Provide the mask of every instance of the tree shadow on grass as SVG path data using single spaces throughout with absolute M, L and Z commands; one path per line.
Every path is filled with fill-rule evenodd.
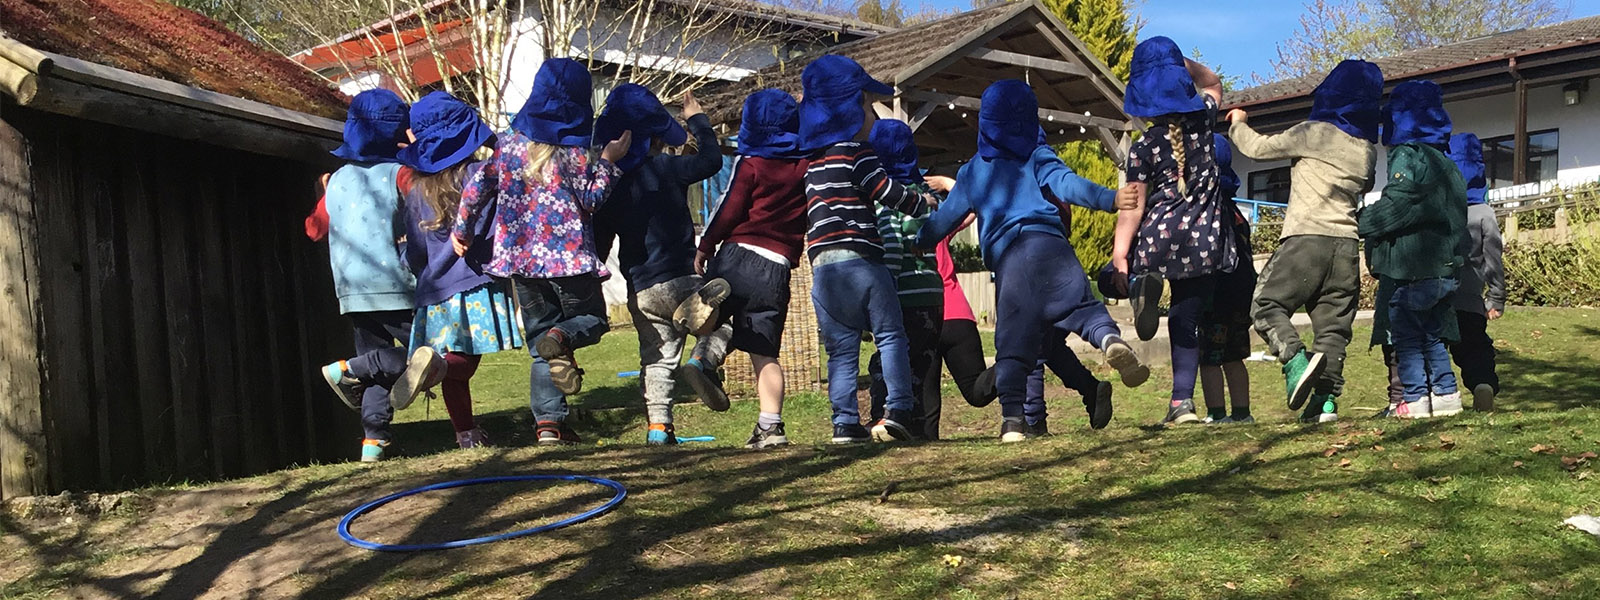
M 1503 395 L 1499 404 L 1501 410 L 1567 410 L 1576 408 L 1600 406 L 1600 360 L 1574 353 L 1561 356 L 1559 362 L 1539 358 L 1509 349 L 1499 349 L 1496 359 Z M 1596 331 L 1585 326 L 1585 330 Z

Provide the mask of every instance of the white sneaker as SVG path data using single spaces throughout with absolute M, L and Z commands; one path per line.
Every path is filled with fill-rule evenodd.
M 1457 415 L 1463 411 L 1462 399 L 1459 392 L 1454 393 L 1434 396 L 1431 397 L 1431 415 L 1435 417 L 1444 417 Z
M 1472 392 L 1473 400 L 1473 410 L 1480 412 L 1491 412 L 1494 410 L 1496 395 L 1494 388 L 1488 384 L 1479 384 L 1473 388 Z
M 1425 397 L 1413 402 L 1401 402 L 1394 410 L 1395 416 L 1404 419 L 1422 419 L 1433 417 L 1431 397 Z

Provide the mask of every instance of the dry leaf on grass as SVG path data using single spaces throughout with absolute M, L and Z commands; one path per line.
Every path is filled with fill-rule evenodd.
M 1514 468 L 1523 468 L 1525 464 L 1523 461 L 1517 460 L 1519 461 L 1513 461 L 1512 466 Z
M 1233 590 L 1238 590 L 1238 585 L 1234 582 L 1230 581 L 1223 584 L 1226 589 Z
M 1339 449 L 1335 447 L 1328 447 L 1323 453 L 1323 457 L 1332 457 L 1338 453 Z
M 1338 465 L 1340 468 L 1349 467 L 1352 463 L 1351 459 L 1347 458 L 1343 458 Z
M 1439 436 L 1441 450 L 1452 450 L 1456 446 L 1456 442 L 1452 438 L 1445 436 Z
M 1554 454 L 1557 449 L 1553 446 L 1549 446 L 1542 444 L 1536 444 L 1528 449 L 1530 452 L 1538 454 Z

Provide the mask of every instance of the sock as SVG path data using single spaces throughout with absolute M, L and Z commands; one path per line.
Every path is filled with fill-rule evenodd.
M 1232 418 L 1238 419 L 1251 416 L 1250 407 L 1247 405 L 1243 406 L 1235 405 L 1232 408 Z
M 1227 417 L 1227 410 L 1223 407 L 1207 407 L 1208 417 L 1214 420 L 1219 420 Z M 1235 409 L 1236 413 L 1237 417 L 1237 409 Z M 1247 410 L 1245 414 L 1249 414 Z
M 759 412 L 757 425 L 764 429 L 769 429 L 783 422 L 781 413 Z
M 1106 350 L 1113 341 L 1120 337 L 1116 334 L 1105 334 L 1100 341 L 1100 348 L 1102 351 Z

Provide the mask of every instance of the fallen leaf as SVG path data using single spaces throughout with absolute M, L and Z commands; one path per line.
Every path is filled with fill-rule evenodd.
M 1421 452 L 1426 450 L 1426 448 L 1420 444 L 1415 444 L 1412 448 L 1412 452 Z
M 1513 462 L 1512 465 L 1513 468 L 1519 468 L 1519 469 L 1524 467 L 1524 462 L 1519 460 Z
M 1376 444 L 1372 446 L 1372 450 L 1378 452 L 1382 452 L 1385 448 L 1381 445 L 1376 445 Z
M 1453 449 L 1456 445 L 1455 441 L 1451 437 L 1441 436 L 1439 437 L 1441 449 L 1448 451 Z
M 1231 590 L 1236 590 L 1239 588 L 1235 582 L 1230 581 L 1223 584 L 1225 588 Z
M 1528 449 L 1530 452 L 1538 454 L 1554 454 L 1556 448 L 1552 446 L 1548 446 L 1543 444 L 1536 444 Z
M 1323 457 L 1332 457 L 1338 453 L 1338 448 L 1330 447 L 1323 452 Z
M 1352 463 L 1351 459 L 1347 458 L 1343 458 L 1340 462 L 1338 466 L 1342 468 L 1345 467 L 1349 467 Z
M 1436 476 L 1427 478 L 1427 481 L 1436 485 L 1442 484 L 1447 482 L 1453 479 L 1449 476 Z
M 1564 469 L 1571 471 L 1575 471 L 1581 466 L 1587 463 L 1587 459 L 1574 456 L 1564 456 L 1560 459 Z
M 1582 471 L 1584 472 L 1577 473 L 1576 478 L 1578 480 L 1585 480 L 1590 478 L 1592 472 L 1586 471 Z
M 1342 513 L 1334 513 L 1330 515 L 1330 518 L 1334 519 L 1338 519 L 1343 517 Z
M 1392 462 L 1391 465 L 1394 470 L 1401 470 L 1401 466 L 1396 462 Z

